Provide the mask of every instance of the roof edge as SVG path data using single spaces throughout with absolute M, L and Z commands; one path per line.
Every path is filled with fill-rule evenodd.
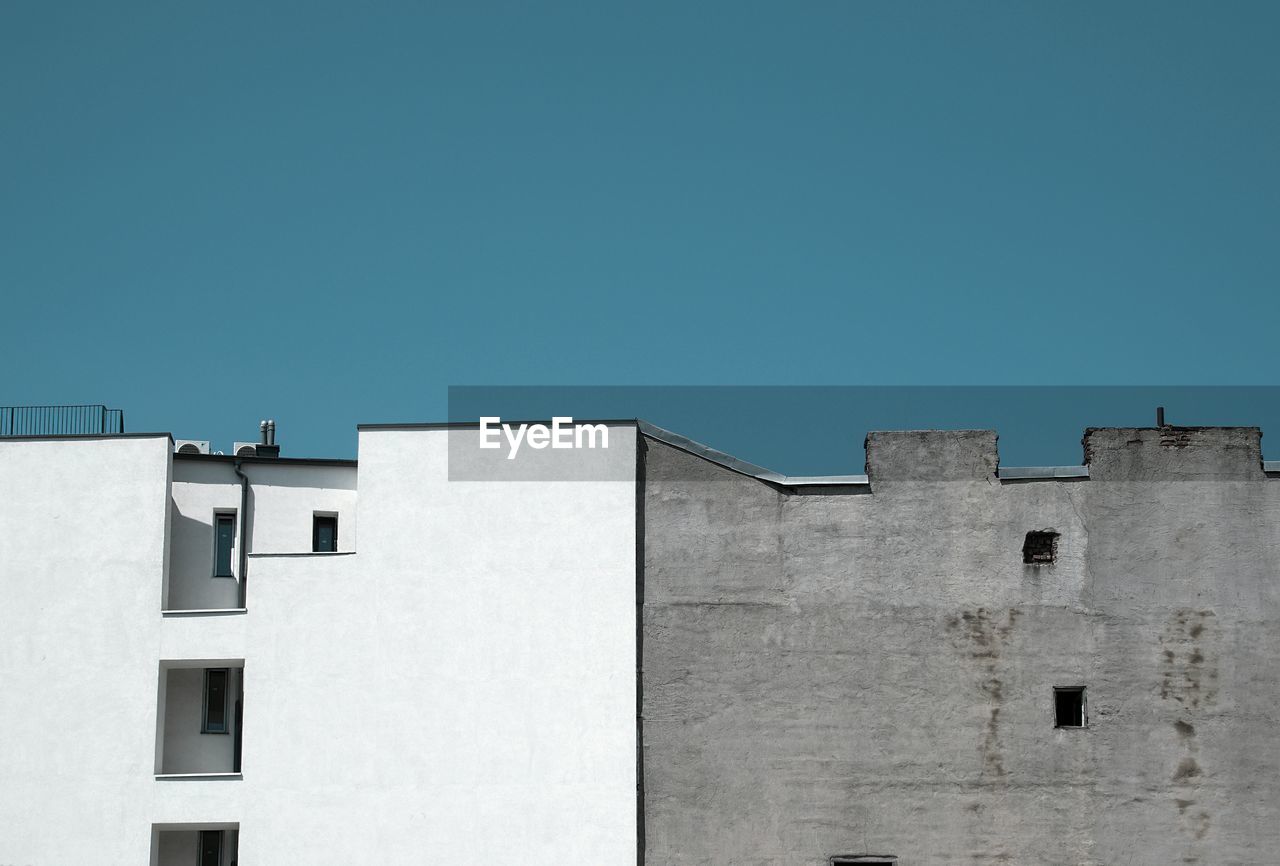
M 138 439 L 167 438 L 171 443 L 175 440 L 171 433 L 165 432 L 141 432 L 137 433 L 98 433 L 64 434 L 14 435 L 8 435 L 0 436 L 0 442 L 9 441 L 55 441 L 70 440 L 75 441 L 109 439 Z
M 301 465 L 324 466 L 345 466 L 356 467 L 358 463 L 357 459 L 334 458 L 276 457 L 245 456 L 241 457 L 231 454 L 175 453 L 174 458 L 186 461 L 228 463 L 238 461 L 248 464 Z
M 432 430 L 474 429 L 479 427 L 479 421 L 469 421 L 423 422 L 357 424 L 356 431 Z M 573 418 L 574 424 L 603 424 L 617 426 L 642 424 L 637 418 L 604 419 L 587 419 Z M 503 419 L 502 423 L 510 425 L 550 424 L 553 418 L 536 418 L 532 419 Z

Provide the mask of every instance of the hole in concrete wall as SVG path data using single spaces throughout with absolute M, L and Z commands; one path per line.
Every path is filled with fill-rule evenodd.
M 1059 533 L 1051 530 L 1029 531 L 1025 539 L 1023 550 L 1023 564 L 1051 564 L 1056 561 Z
M 897 866 L 897 856 L 888 855 L 845 855 L 843 856 L 833 856 L 829 858 L 830 866 Z
M 1061 728 L 1080 727 L 1085 727 L 1087 721 L 1085 691 L 1085 687 L 1055 687 L 1054 691 L 1055 709 L 1055 727 Z

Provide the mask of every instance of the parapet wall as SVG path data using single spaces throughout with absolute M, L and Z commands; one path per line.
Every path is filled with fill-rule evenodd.
M 883 481 L 928 481 L 995 480 L 999 463 L 996 430 L 920 430 L 916 431 L 872 431 L 866 438 L 866 470 L 872 483 Z
M 1171 481 L 1175 480 L 1230 481 L 1262 480 L 1264 476 L 1259 427 L 1179 427 L 1167 426 L 1152 428 L 1088 428 L 1083 435 L 1083 459 L 1091 478 L 1110 481 Z M 995 480 L 999 473 L 998 434 L 992 430 L 919 430 L 915 431 L 872 431 L 866 438 L 866 471 L 871 484 L 907 481 L 926 482 Z
M 1090 468 L 1090 477 L 1097 480 L 1118 481 L 1213 480 L 1260 480 L 1264 477 L 1261 447 L 1261 430 L 1256 427 L 1165 427 L 1155 428 L 1088 428 L 1082 440 L 1085 462 Z

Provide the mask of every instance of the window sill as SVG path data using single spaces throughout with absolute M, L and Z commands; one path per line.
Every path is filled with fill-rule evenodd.
M 353 555 L 357 552 L 353 550 L 341 550 L 339 551 L 317 552 L 313 551 L 297 552 L 274 552 L 248 553 L 249 559 L 275 558 L 306 557 L 323 557 L 346 556 Z
M 155 774 L 155 780 L 160 781 L 187 780 L 242 780 L 242 773 L 238 772 L 214 772 L 212 773 L 183 773 Z
M 212 609 L 185 609 L 161 610 L 162 617 L 211 616 L 239 615 L 247 613 L 247 608 L 242 608 Z

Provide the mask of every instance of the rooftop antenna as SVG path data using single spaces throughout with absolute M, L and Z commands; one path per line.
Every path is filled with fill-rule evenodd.
M 1165 421 L 1164 406 L 1159 406 L 1156 410 L 1156 423 L 1157 427 L 1162 427 L 1166 426 Z

